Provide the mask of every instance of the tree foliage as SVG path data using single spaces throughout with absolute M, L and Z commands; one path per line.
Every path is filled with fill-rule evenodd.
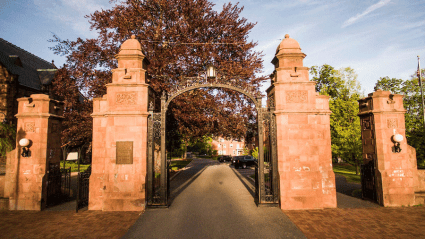
M 333 158 L 341 157 L 345 161 L 356 165 L 360 162 L 362 155 L 361 132 L 359 117 L 357 115 L 359 108 L 357 100 L 361 97 L 360 85 L 357 79 L 357 75 L 352 68 L 348 67 L 336 70 L 331 66 L 326 64 L 320 67 L 313 66 L 310 71 L 313 81 L 316 81 L 316 91 L 322 95 L 326 95 L 330 96 L 330 109 L 332 113 L 330 117 L 330 121 L 332 148 Z
M 120 45 L 134 34 L 141 44 L 144 53 L 150 62 L 148 70 L 151 80 L 151 85 L 159 94 L 184 81 L 184 77 L 193 77 L 206 70 L 206 64 L 213 64 L 218 68 L 218 72 L 227 79 L 235 79 L 238 86 L 243 87 L 250 85 L 259 88 L 265 77 L 257 77 L 256 74 L 261 72 L 262 64 L 262 53 L 253 50 L 257 43 L 248 41 L 248 34 L 255 24 L 239 16 L 244 7 L 225 3 L 221 12 L 214 12 L 212 3 L 206 0 L 127 0 L 117 3 L 112 9 L 96 11 L 88 16 L 92 30 L 98 32 L 98 37 L 91 39 L 62 40 L 56 35 L 51 41 L 57 44 L 52 48 L 56 53 L 67 56 L 67 64 L 63 68 L 78 88 L 87 98 L 100 97 L 106 93 L 106 84 L 111 82 L 111 69 L 118 67 L 113 55 L 118 53 Z M 200 89 L 180 95 L 170 104 L 169 109 L 172 113 L 167 116 L 170 122 L 174 120 L 174 137 L 199 137 L 210 134 L 236 138 L 241 138 L 247 129 L 246 125 L 255 115 L 252 102 L 246 97 L 230 90 Z
M 6 153 L 14 148 L 16 137 L 16 126 L 3 123 L 0 122 L 0 157 L 2 157 L 6 156 Z
M 375 85 L 375 90 L 380 89 L 385 91 L 389 91 L 394 94 L 400 94 L 404 95 L 403 104 L 406 110 L 405 117 L 405 126 L 407 143 L 416 149 L 418 165 L 425 166 L 425 132 L 423 120 L 423 111 L 421 101 L 422 101 L 418 77 L 414 74 L 407 80 L 385 77 L 380 78 Z M 425 75 L 425 71 L 422 69 L 422 80 Z

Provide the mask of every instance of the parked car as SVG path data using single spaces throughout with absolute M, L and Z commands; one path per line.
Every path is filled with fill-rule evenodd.
M 244 155 L 246 156 L 237 156 L 233 157 L 232 161 L 236 169 L 240 168 L 241 167 L 245 169 L 246 168 L 249 166 L 255 165 L 257 161 L 257 159 L 252 156 L 248 156 Z
M 228 155 L 224 155 L 220 156 L 218 160 L 220 161 L 218 162 L 232 161 L 232 157 Z

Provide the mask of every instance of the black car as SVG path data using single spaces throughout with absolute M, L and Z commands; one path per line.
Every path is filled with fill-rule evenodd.
M 257 161 L 257 159 L 252 156 L 248 156 L 244 155 L 246 156 L 237 156 L 233 157 L 232 161 L 236 169 L 240 168 L 241 167 L 245 169 L 246 168 L 249 166 L 255 165 Z
M 219 162 L 231 161 L 232 159 L 232 157 L 227 155 L 223 155 L 218 158 Z

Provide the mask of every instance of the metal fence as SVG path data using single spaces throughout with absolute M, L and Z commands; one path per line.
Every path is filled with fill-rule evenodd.
M 87 206 L 88 206 L 89 192 L 89 180 L 91 173 L 91 167 L 88 167 L 86 171 L 84 172 L 79 172 L 78 175 L 77 192 L 76 207 L 76 211 L 78 214 L 78 210 Z

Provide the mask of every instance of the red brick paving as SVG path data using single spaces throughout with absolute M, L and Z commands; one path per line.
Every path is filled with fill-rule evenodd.
M 403 208 L 367 208 L 345 209 L 304 210 L 283 211 L 288 216 L 308 238 L 425 238 L 425 207 L 405 207 Z M 137 212 L 116 212 L 82 211 L 78 213 L 71 211 L 44 211 L 40 212 L 24 211 L 0 211 L 0 238 L 121 238 L 141 214 Z
M 336 209 L 283 211 L 298 227 L 308 238 L 425 238 L 425 207 L 419 207 L 385 208 L 367 208 L 345 209 Z
M 0 238 L 119 238 L 123 236 L 140 215 L 140 212 L 112 212 L 90 211 L 81 211 L 78 213 L 71 211 L 44 211 L 40 212 L 28 211 L 0 211 Z

